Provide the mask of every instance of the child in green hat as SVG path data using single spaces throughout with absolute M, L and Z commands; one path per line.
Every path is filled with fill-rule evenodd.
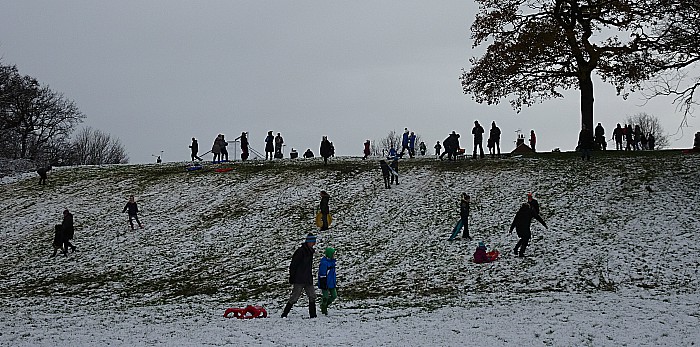
M 318 275 L 319 277 L 318 286 L 322 291 L 321 312 L 327 315 L 328 311 L 327 310 L 329 305 L 337 298 L 336 283 L 336 260 L 334 257 L 335 249 L 331 247 L 327 247 L 320 262 Z

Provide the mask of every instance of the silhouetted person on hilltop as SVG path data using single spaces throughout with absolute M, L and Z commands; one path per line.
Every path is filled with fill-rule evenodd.
M 595 142 L 599 150 L 606 150 L 607 142 L 605 138 L 605 131 L 601 123 L 598 123 L 598 124 L 594 130 L 594 132 Z
M 368 158 L 367 157 L 370 155 L 370 140 L 366 140 L 364 143 L 364 147 L 363 151 L 364 157 L 363 155 L 363 160 Z
M 529 143 L 530 141 L 530 146 L 533 152 L 536 152 L 536 136 L 534 130 L 531 130 L 530 134 L 530 138 Z
M 489 135 L 492 142 L 492 146 L 491 148 L 496 148 L 495 149 L 500 159 L 500 141 L 501 131 L 500 129 L 493 120 Z M 494 150 L 492 149 L 491 153 L 492 159 L 494 156 Z
M 236 137 L 236 141 L 240 139 L 241 155 L 241 159 L 242 161 L 246 161 L 248 159 L 249 155 L 249 143 L 247 138 L 247 134 L 246 132 L 242 132 L 241 136 L 237 138 Z
M 314 156 L 313 152 L 312 152 L 309 147 L 309 149 L 306 150 L 303 155 L 303 158 L 307 159 L 309 158 L 313 158 Z
M 274 139 L 273 132 L 269 130 L 268 134 L 265 139 L 265 148 L 266 156 L 265 160 L 268 160 L 268 156 L 270 161 L 271 159 L 272 161 L 274 154 L 273 156 L 274 148 Z
M 585 125 L 583 125 L 581 130 L 579 134 L 578 147 L 581 152 L 581 158 L 585 160 L 590 160 L 591 156 L 591 152 L 593 147 L 593 139 L 589 133 Z
M 484 158 L 483 143 L 483 136 L 484 130 L 482 126 L 480 125 L 478 121 L 474 121 L 474 126 L 472 130 L 472 133 L 474 137 L 474 139 L 473 159 L 477 159 L 477 147 L 479 148 L 480 154 L 480 158 L 482 159 Z
M 320 154 L 323 158 L 324 160 L 324 164 L 328 164 L 327 163 L 328 158 L 332 156 L 334 151 L 330 142 L 327 138 L 327 136 L 323 136 L 320 145 Z
M 198 153 L 199 149 L 198 141 L 193 136 L 191 145 L 189 147 L 191 150 L 191 160 L 194 161 L 196 159 L 200 161 L 202 161 L 202 158 L 198 157 Z
M 613 139 L 615 140 L 616 144 L 616 150 L 623 150 L 623 141 L 624 131 L 619 122 L 617 125 L 613 132 Z

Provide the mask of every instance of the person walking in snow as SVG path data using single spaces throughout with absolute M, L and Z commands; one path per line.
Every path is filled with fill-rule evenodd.
M 473 159 L 477 159 L 477 147 L 479 148 L 480 154 L 480 158 L 482 159 L 484 158 L 483 143 L 483 136 L 484 130 L 482 126 L 480 125 L 478 121 L 474 121 L 474 126 L 472 130 L 472 134 L 474 135 L 474 140 Z
M 286 318 L 294 305 L 301 296 L 303 290 L 307 295 L 309 303 L 309 314 L 310 318 L 317 318 L 315 305 L 316 295 L 315 288 L 313 284 L 312 270 L 313 262 L 314 247 L 316 243 L 316 236 L 310 233 L 306 237 L 305 241 L 293 254 L 289 269 L 289 283 L 293 285 L 292 292 L 283 311 L 281 317 Z
M 389 167 L 385 160 L 380 160 L 380 166 L 384 183 L 385 189 L 390 189 L 390 178 L 391 172 Z
M 62 255 L 67 256 L 67 250 L 65 246 L 65 242 L 66 240 L 65 236 L 63 232 L 62 225 L 58 224 L 54 226 L 54 237 L 52 245 L 54 251 L 51 257 L 55 257 L 60 249 Z
M 529 242 L 531 235 L 530 225 L 533 218 L 540 222 L 546 229 L 547 226 L 543 219 L 537 214 L 535 214 L 528 203 L 523 203 L 517 212 L 508 232 L 512 234 L 512 230 L 516 229 L 517 236 L 520 238 L 513 250 L 514 254 L 524 258 L 524 254 Z
M 320 194 L 321 200 L 319 205 L 319 209 L 321 214 L 321 221 L 322 225 L 320 229 L 322 231 L 328 230 L 329 226 L 328 220 L 329 210 L 329 203 L 330 195 L 325 191 L 321 191 Z
M 139 228 L 143 228 L 143 226 L 140 222 L 138 218 L 138 208 L 137 204 L 133 195 L 131 195 L 122 212 L 123 213 L 128 211 L 129 223 L 132 231 L 133 230 L 134 230 L 133 220 L 135 219 L 139 227 Z
M 268 134 L 265 139 L 265 148 L 266 156 L 265 160 L 268 160 L 268 156 L 270 161 L 273 159 L 274 145 L 274 140 L 273 131 L 268 131 Z
M 327 247 L 321 260 L 319 265 L 318 278 L 318 286 L 322 291 L 321 310 L 321 314 L 328 315 L 328 308 L 333 301 L 337 298 L 336 281 L 336 268 L 335 249 L 331 247 Z
M 442 148 L 440 141 L 437 141 L 435 147 L 434 145 L 435 152 L 435 156 L 437 157 L 441 157 L 440 153 Z
M 399 183 L 399 178 L 398 174 L 399 168 L 398 162 L 399 158 L 395 156 L 392 160 L 390 165 L 389 166 L 393 171 L 393 172 L 390 179 L 391 183 L 391 184 L 395 184 L 398 185 Z
M 469 234 L 469 230 L 468 223 L 470 208 L 470 196 L 466 193 L 462 193 L 459 206 L 460 206 L 460 215 L 463 227 L 463 232 L 462 239 L 467 239 L 471 241 L 472 237 Z
M 73 253 L 76 251 L 76 247 L 69 242 L 74 238 L 74 221 L 73 216 L 67 208 L 63 212 L 63 218 L 61 226 L 64 236 L 64 249 L 67 251 L 69 247 Z
M 198 149 L 199 151 L 198 141 L 193 136 L 191 145 L 189 147 L 191 150 L 191 159 L 194 163 L 195 159 L 202 161 L 202 158 L 198 157 Z
M 37 169 L 37 173 L 38 173 L 40 177 L 39 182 L 40 185 L 45 185 L 46 183 L 48 170 L 49 172 L 52 168 L 51 164 L 50 166 L 49 164 L 48 166 Z

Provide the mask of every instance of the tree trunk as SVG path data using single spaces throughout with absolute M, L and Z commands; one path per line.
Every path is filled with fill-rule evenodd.
M 592 139 L 593 135 L 593 109 L 594 103 L 593 82 L 591 77 L 592 73 L 590 70 L 586 72 L 583 72 L 579 78 L 579 85 L 581 96 L 580 106 L 581 112 L 581 120 L 582 130 L 584 126 Z

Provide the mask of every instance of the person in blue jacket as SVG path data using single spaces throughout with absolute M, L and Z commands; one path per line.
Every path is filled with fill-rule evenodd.
M 336 281 L 336 260 L 334 257 L 335 253 L 335 249 L 331 247 L 326 247 L 324 255 L 320 262 L 318 276 L 318 286 L 322 291 L 321 312 L 326 315 L 328 314 L 328 306 L 337 298 Z

